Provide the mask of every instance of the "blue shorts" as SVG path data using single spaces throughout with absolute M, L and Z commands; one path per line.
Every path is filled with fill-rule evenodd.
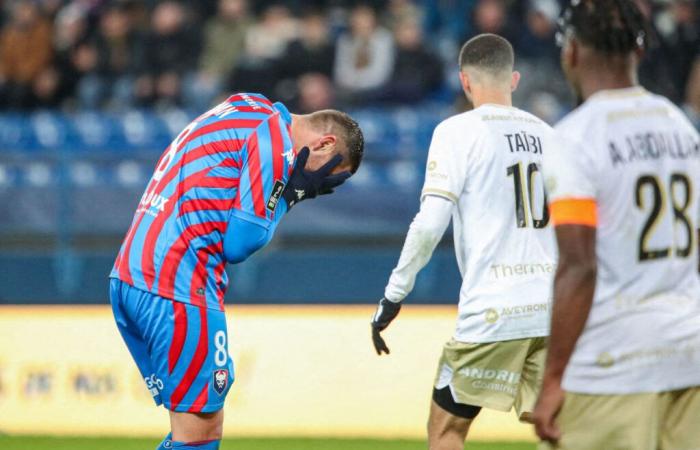
M 157 405 L 163 405 L 169 410 L 178 412 L 205 413 L 218 411 L 223 407 L 224 401 L 234 379 L 233 363 L 228 352 L 227 328 L 224 312 L 170 300 L 135 288 L 117 279 L 110 279 L 110 295 L 114 316 L 119 330 L 145 381 L 147 386 Z

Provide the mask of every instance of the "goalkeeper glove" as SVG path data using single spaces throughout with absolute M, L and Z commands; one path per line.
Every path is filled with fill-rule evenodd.
M 307 171 L 306 166 L 310 152 L 309 148 L 304 146 L 299 152 L 297 156 L 295 166 L 282 195 L 286 202 L 289 209 L 300 201 L 308 199 L 314 198 L 318 195 L 324 195 L 332 193 L 334 188 L 344 183 L 352 174 L 346 171 L 337 174 L 331 175 L 331 171 L 342 162 L 342 155 L 336 155 L 329 161 L 316 171 Z
M 372 338 L 375 350 L 379 356 L 383 353 L 389 354 L 390 352 L 383 338 L 381 337 L 380 332 L 387 328 L 390 323 L 396 318 L 401 308 L 401 302 L 393 302 L 383 297 L 380 301 L 376 312 L 371 323 L 372 331 Z

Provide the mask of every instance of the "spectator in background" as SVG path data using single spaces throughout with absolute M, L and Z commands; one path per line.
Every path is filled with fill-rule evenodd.
M 556 22 L 560 13 L 560 7 L 556 0 L 530 0 L 525 17 L 525 26 L 521 28 L 517 34 L 517 38 L 514 42 L 515 49 L 518 56 L 527 59 L 545 61 L 549 65 L 554 65 L 558 64 L 559 58 L 559 51 L 556 45 L 555 35 L 556 29 Z
M 472 23 L 473 9 L 477 0 L 420 0 L 426 15 L 425 20 L 426 31 L 432 36 L 443 35 L 458 46 L 466 40 L 465 37 L 474 35 L 472 28 Z
M 417 21 L 419 24 L 423 20 L 423 16 L 422 12 L 412 0 L 389 0 L 384 15 L 383 22 L 390 30 L 395 30 L 400 23 L 403 23 L 409 20 Z
M 271 61 L 280 58 L 290 42 L 298 36 L 298 25 L 287 7 L 281 4 L 274 4 L 265 10 L 262 15 L 261 20 L 248 29 L 245 45 L 247 57 L 252 60 L 265 61 Z
M 695 61 L 692 67 L 688 80 L 685 101 L 685 109 L 690 118 L 698 129 L 700 129 L 700 49 L 697 50 L 695 57 Z
M 133 31 L 130 15 L 124 5 L 117 3 L 108 6 L 102 11 L 96 36 L 90 44 L 94 47 L 95 55 L 92 63 L 78 85 L 78 92 L 80 104 L 86 108 L 92 109 L 106 105 L 116 109 L 123 109 L 131 104 L 133 89 L 133 78 L 139 54 L 143 50 L 139 45 L 140 39 Z
M 662 38 L 670 52 L 672 77 L 676 92 L 672 100 L 678 103 L 683 102 L 686 98 L 686 89 L 689 85 L 689 76 L 698 56 L 700 48 L 700 15 L 694 0 L 673 0 L 670 10 L 673 26 L 669 33 L 665 34 Z
M 549 123 L 553 123 L 560 118 L 565 111 L 562 107 L 560 100 L 569 98 L 570 90 L 564 80 L 559 61 L 560 59 L 555 37 L 556 24 L 560 11 L 560 7 L 556 0 L 530 0 L 524 5 L 524 26 L 518 29 L 514 43 L 516 51 L 516 68 L 521 72 L 522 76 L 519 88 L 513 95 L 516 103 Z
M 298 84 L 298 95 L 297 108 L 302 113 L 310 113 L 310 112 L 333 108 L 334 104 L 334 89 L 330 80 L 326 75 L 318 73 L 308 73 L 299 77 Z
M 184 77 L 195 68 L 198 52 L 198 36 L 196 30 L 188 25 L 185 8 L 181 3 L 171 0 L 167 0 L 158 4 L 152 13 L 150 34 L 145 38 L 143 56 L 139 64 L 139 70 L 140 74 L 136 80 L 134 88 L 137 101 L 141 104 L 147 104 L 155 102 L 157 106 L 166 106 L 180 104 L 180 94 Z
M 218 94 L 222 91 L 224 83 L 238 64 L 244 50 L 246 35 L 252 23 L 248 10 L 248 0 L 218 0 L 218 13 L 207 21 L 204 28 L 204 41 L 203 52 L 199 61 L 199 70 L 195 78 L 187 85 L 188 105 L 197 110 L 206 110 Z
M 46 82 L 41 86 L 33 85 L 41 77 L 51 77 L 44 73 L 51 70 L 52 50 L 52 32 L 50 24 L 41 15 L 35 2 L 28 0 L 23 0 L 15 3 L 11 9 L 11 18 L 9 23 L 5 25 L 0 36 L 0 103 L 7 107 L 14 108 L 24 108 L 31 107 L 35 101 L 34 87 L 45 88 Z
M 508 16 L 506 6 L 504 0 L 479 0 L 475 6 L 473 12 L 473 25 L 471 28 L 471 35 L 467 36 L 467 39 L 479 34 L 486 33 L 491 33 L 500 35 L 512 42 L 517 41 L 517 33 L 512 33 L 508 21 Z
M 639 73 L 639 77 L 641 85 L 653 92 L 672 99 L 677 98 L 679 94 L 674 83 L 673 76 L 672 59 L 671 52 L 663 41 L 655 20 L 655 10 L 652 0 L 637 0 L 636 3 L 652 29 L 648 41 L 648 46 L 640 63 Z
M 33 0 L 39 4 L 41 13 L 47 20 L 54 21 L 58 13 L 62 8 L 65 0 Z
M 327 17 L 319 11 L 313 10 L 308 12 L 303 16 L 300 26 L 300 33 L 299 38 L 292 41 L 283 53 L 280 63 L 282 78 L 296 78 L 304 74 L 312 72 L 319 73 L 331 78 L 335 56 L 335 47 L 330 38 Z
M 58 76 L 57 96 L 60 102 L 64 102 L 68 99 L 72 99 L 77 87 L 81 74 L 75 64 L 74 58 L 76 50 L 85 41 L 88 29 L 87 16 L 87 10 L 80 3 L 72 2 L 60 9 L 55 18 L 53 43 L 54 49 L 54 66 Z
M 698 4 L 694 4 L 690 1 L 677 1 L 673 8 L 674 15 L 677 23 L 676 32 L 677 41 L 676 58 L 677 64 L 672 65 L 676 81 L 684 92 L 681 99 L 685 104 L 685 109 L 691 119 L 695 124 L 700 129 L 700 12 Z
M 443 83 L 443 72 L 442 61 L 424 45 L 422 30 L 416 18 L 406 17 L 396 24 L 394 32 L 396 47 L 396 56 L 391 78 L 378 99 L 399 102 L 414 102 L 419 101 L 434 91 Z
M 280 76 L 278 63 L 290 42 L 297 38 L 299 29 L 297 21 L 286 7 L 280 4 L 273 4 L 263 11 L 260 21 L 252 25 L 246 33 L 244 55 L 229 82 L 229 88 L 233 91 L 242 91 L 259 92 L 273 96 L 277 95 L 274 90 Z
M 348 100 L 356 100 L 371 96 L 389 80 L 394 66 L 394 43 L 390 32 L 378 25 L 375 11 L 370 6 L 360 5 L 353 9 L 350 16 L 350 32 L 343 35 L 338 39 L 334 73 L 336 83 Z
M 307 74 L 313 73 L 316 77 L 310 79 L 317 80 L 319 75 L 326 78 L 325 83 L 331 83 L 327 80 L 332 76 L 333 66 L 335 58 L 335 47 L 330 38 L 328 19 L 320 10 L 307 10 L 300 21 L 300 34 L 298 38 L 290 42 L 280 59 L 276 64 L 276 74 L 278 81 L 275 87 L 275 93 L 282 101 L 292 102 L 301 94 L 299 90 L 301 86 L 306 84 L 300 82 L 299 78 Z

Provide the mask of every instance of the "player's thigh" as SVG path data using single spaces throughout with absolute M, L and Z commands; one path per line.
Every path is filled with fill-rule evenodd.
M 164 345 L 159 345 L 155 359 L 164 380 L 163 402 L 170 411 L 193 413 L 210 413 L 220 410 L 223 406 L 224 400 L 234 379 L 233 363 L 228 350 L 228 336 L 225 316 L 225 312 L 172 301 L 172 318 L 165 322 L 170 325 L 170 329 L 163 338 Z M 159 342 L 152 342 L 156 347 Z
M 158 381 L 146 339 L 138 322 L 135 318 L 134 310 L 142 299 L 138 297 L 144 293 L 135 289 L 119 280 L 113 279 L 110 282 L 110 300 L 116 324 L 119 331 L 146 384 L 147 388 L 157 405 L 161 404 L 159 387 L 162 388 L 162 383 Z
M 587 395 L 566 392 L 564 403 L 556 419 L 556 423 L 563 436 L 555 447 L 546 443 L 540 443 L 539 450 L 656 450 L 657 432 L 656 394 L 608 395 Z
M 662 416 L 660 446 L 660 450 L 700 450 L 700 387 L 694 387 L 660 394 L 661 401 L 664 405 L 664 412 Z
M 529 339 L 522 339 L 491 343 L 464 343 L 452 340 L 445 344 L 435 380 L 435 388 L 441 390 L 448 387 L 457 403 L 489 408 L 508 412 L 513 406 L 517 394 L 523 367 L 529 348 Z
M 447 435 L 458 435 L 463 442 L 475 415 L 468 418 L 462 414 L 447 410 L 434 400 L 431 403 L 428 424 L 428 433 L 430 442 L 438 440 Z
M 532 422 L 532 413 L 541 388 L 547 349 L 547 339 L 543 337 L 538 338 L 532 338 L 530 341 L 530 347 L 522 370 L 522 374 L 515 403 L 515 409 L 519 419 L 526 422 Z

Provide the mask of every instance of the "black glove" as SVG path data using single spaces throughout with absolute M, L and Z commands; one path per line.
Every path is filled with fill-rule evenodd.
M 318 195 L 323 195 L 332 193 L 334 188 L 344 183 L 344 181 L 352 175 L 350 172 L 342 172 L 334 175 L 330 175 L 331 172 L 343 159 L 341 155 L 335 155 L 331 160 L 315 171 L 307 171 L 305 167 L 310 153 L 309 147 L 303 147 L 297 155 L 295 166 L 282 195 L 286 202 L 289 209 L 300 201 L 308 199 L 314 198 Z
M 393 302 L 383 297 L 380 301 L 377 309 L 371 323 L 372 331 L 372 338 L 375 350 L 379 356 L 383 353 L 389 354 L 390 352 L 384 340 L 380 334 L 397 316 L 401 308 L 401 302 Z

